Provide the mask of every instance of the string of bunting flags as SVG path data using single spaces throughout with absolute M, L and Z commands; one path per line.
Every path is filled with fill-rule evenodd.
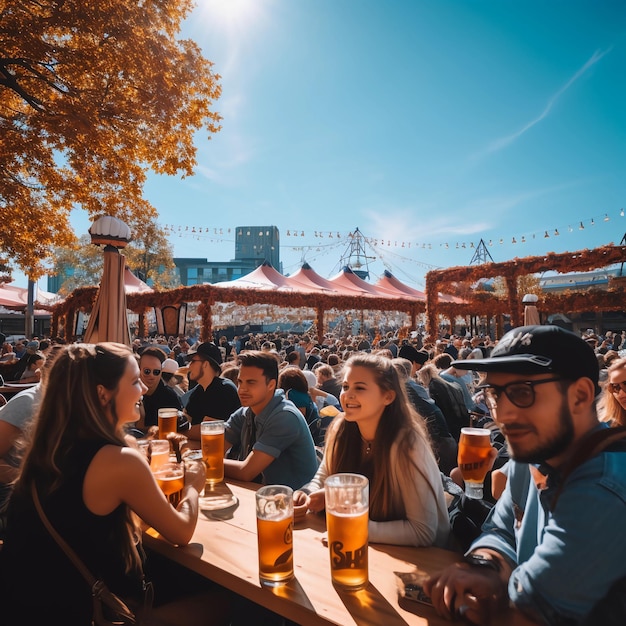
M 566 225 L 546 227 L 528 233 L 496 237 L 484 241 L 487 246 L 510 244 L 523 244 L 541 238 L 547 239 L 587 228 L 593 228 L 596 224 L 608 222 L 614 217 L 622 218 L 626 215 L 623 207 L 612 216 L 607 213 L 584 219 L 572 221 Z M 348 244 L 355 233 L 352 232 L 342 232 L 334 230 L 313 230 L 313 232 L 299 228 L 288 228 L 281 232 L 282 246 L 294 249 L 322 251 L 324 245 L 333 247 L 338 244 Z M 230 242 L 235 240 L 235 236 L 251 236 L 256 233 L 241 228 L 225 227 L 213 227 L 189 225 L 164 224 L 165 235 L 201 240 Z M 431 250 L 436 246 L 446 249 L 475 249 L 480 241 L 449 241 L 438 243 L 426 241 L 403 241 L 363 236 L 364 242 L 375 248 L 390 248 Z M 299 241 L 304 238 L 308 242 L 312 238 L 326 241 L 312 244 Z

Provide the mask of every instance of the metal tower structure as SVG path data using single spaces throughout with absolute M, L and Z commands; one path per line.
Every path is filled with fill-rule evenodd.
M 494 262 L 493 258 L 489 252 L 485 243 L 483 239 L 481 238 L 479 243 L 469 264 L 481 264 L 489 262 Z
M 376 256 L 368 256 L 365 250 L 365 239 L 357 226 L 355 231 L 349 234 L 350 243 L 344 252 L 340 260 L 341 267 L 349 266 L 357 276 L 363 279 L 369 279 L 370 275 L 369 270 L 369 261 L 375 260 Z

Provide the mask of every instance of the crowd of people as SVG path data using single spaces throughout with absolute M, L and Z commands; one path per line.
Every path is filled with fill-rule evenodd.
M 43 339 L 3 347 L 0 368 L 5 380 L 33 381 L 33 386 L 14 396 L 0 411 L 0 613 L 12 623 L 45 622 L 45 611 L 54 606 L 73 618 L 68 623 L 90 624 L 92 599 L 79 575 L 47 533 L 32 502 L 36 492 L 47 516 L 85 561 L 120 596 L 139 599 L 146 579 L 164 574 L 141 552 L 141 525 L 149 524 L 175 545 L 189 542 L 198 518 L 198 496 L 205 482 L 201 462 L 188 471 L 180 501 L 174 506 L 162 495 L 136 440 L 155 436 L 159 408 L 179 409 L 178 431 L 189 446 L 199 447 L 201 422 L 213 419 L 225 420 L 225 477 L 293 487 L 295 510 L 312 515 L 324 510 L 324 480 L 337 472 L 360 473 L 370 479 L 370 542 L 458 549 L 446 504 L 446 488 L 464 483 L 456 461 L 461 428 L 472 426 L 488 429 L 495 450 L 484 496 L 492 511 L 461 561 L 424 583 L 437 611 L 445 617 L 485 625 L 504 608 L 511 607 L 519 623 L 592 625 L 626 576 L 626 546 L 620 522 L 626 519 L 626 450 L 618 441 L 589 451 L 591 441 L 626 425 L 626 359 L 623 355 L 624 333 L 575 333 L 547 325 L 512 329 L 496 342 L 485 336 L 443 335 L 434 339 L 413 332 L 411 338 L 325 335 L 321 342 L 308 334 L 262 333 L 202 342 L 185 337 L 133 341 L 131 348 L 112 343 L 67 345 Z M 219 595 L 223 612 L 215 611 L 203 623 L 237 624 L 237 612 L 222 591 L 195 579 L 178 598 L 157 594 L 156 608 L 164 619 L 176 609 L 176 624 L 197 624 L 198 611 L 181 609 L 211 603 Z M 27 545 L 42 557 L 42 566 L 34 568 L 20 557 Z M 40 607 L 31 601 L 33 584 L 46 591 Z

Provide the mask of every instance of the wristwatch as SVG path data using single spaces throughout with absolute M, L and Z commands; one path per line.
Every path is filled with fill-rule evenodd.
M 490 569 L 499 574 L 501 570 L 501 565 L 499 561 L 493 557 L 475 553 L 470 553 L 464 557 L 464 562 L 474 567 Z

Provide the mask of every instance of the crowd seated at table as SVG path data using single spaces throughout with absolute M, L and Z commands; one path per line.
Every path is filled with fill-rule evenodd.
M 185 409 L 206 370 L 212 373 L 207 385 L 233 385 L 238 403 L 225 415 L 211 415 L 210 407 L 194 408 L 185 427 L 215 416 L 226 420 L 226 478 L 292 485 L 297 507 L 312 515 L 324 509 L 323 482 L 332 472 L 358 472 L 370 478 L 370 542 L 403 545 L 453 547 L 444 489 L 447 477 L 463 488 L 462 473 L 454 466 L 460 429 L 468 424 L 488 429 L 496 450 L 484 497 L 495 506 L 463 562 L 432 578 L 426 586 L 440 615 L 485 624 L 509 603 L 527 623 L 583 623 L 590 626 L 610 599 L 610 588 L 626 576 L 626 547 L 618 530 L 626 516 L 626 459 L 619 442 L 580 463 L 560 486 L 557 470 L 563 468 L 587 436 L 606 428 L 626 425 L 626 359 L 619 352 L 620 333 L 602 337 L 569 333 L 553 326 L 514 329 L 497 342 L 478 336 L 425 337 L 420 331 L 405 339 L 391 333 L 383 337 L 325 335 L 320 343 L 307 334 L 259 333 L 234 338 L 216 337 L 216 343 L 173 337 L 134 342 L 131 350 L 109 353 L 108 358 L 123 365 L 116 380 L 102 382 L 92 377 L 77 399 L 100 426 L 81 433 L 102 442 L 83 459 L 67 437 L 73 424 L 60 411 L 73 411 L 70 399 L 60 394 L 75 374 L 56 364 L 60 353 L 65 367 L 98 361 L 100 348 L 41 339 L 2 348 L 0 371 L 6 382 L 19 381 L 25 373 L 39 384 L 12 397 L 0 411 L 0 535 L 6 542 L 0 553 L 0 578 L 7 592 L 7 573 L 23 535 L 18 526 L 36 533 L 29 487 L 43 488 L 43 504 L 56 517 L 55 500 L 47 500 L 64 479 L 56 470 L 45 478 L 42 472 L 59 463 L 57 448 L 64 440 L 69 447 L 63 452 L 85 472 L 101 455 L 126 467 L 124 449 L 135 440 L 124 437 L 125 425 L 139 428 L 138 436 L 154 436 L 135 396 L 147 393 L 147 384 L 170 354 L 169 379 L 183 378 L 190 391 L 177 393 L 160 378 L 158 383 Z M 161 499 L 158 489 L 144 501 L 130 501 L 125 493 L 94 485 L 96 497 L 84 495 L 72 502 L 98 516 L 109 517 L 118 508 L 100 504 L 100 497 L 122 504 L 178 544 L 189 542 L 197 519 L 197 496 L 202 478 L 192 472 L 177 510 Z M 323 439 L 314 442 L 306 415 L 331 406 Z M 521 407 L 510 391 L 515 382 L 532 388 L 532 403 Z M 144 487 L 155 480 L 139 466 L 139 456 L 127 468 Z M 212 598 L 219 591 L 195 579 L 186 587 Z M 120 534 L 116 544 L 129 565 L 136 557 Z M 599 565 L 592 555 L 602 548 L 594 536 L 612 548 Z M 130 367 L 138 380 L 120 389 Z M 158 605 L 190 596 L 181 590 L 179 598 L 162 597 Z M 111 528 L 132 529 L 121 517 Z M 112 554 L 90 554 L 89 559 L 109 559 Z M 72 538 L 79 533 L 71 524 L 66 529 Z M 56 372 L 53 384 L 48 384 L 48 371 Z M 166 568 L 155 568 L 156 581 Z M 40 536 L 42 553 L 50 551 Z M 122 585 L 119 593 L 136 593 Z M 199 435 L 186 437 L 198 445 Z M 102 446 L 115 449 L 102 455 Z M 200 391 L 191 405 L 199 405 Z

